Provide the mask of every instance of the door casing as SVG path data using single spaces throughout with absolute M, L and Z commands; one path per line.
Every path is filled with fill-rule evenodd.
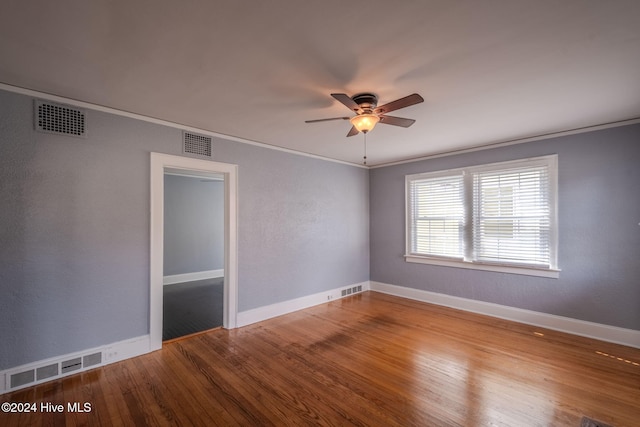
M 150 340 L 150 351 L 162 348 L 163 284 L 164 228 L 164 172 L 177 173 L 197 177 L 224 176 L 224 219 L 225 223 L 224 264 L 225 277 L 224 284 L 223 327 L 227 329 L 234 329 L 237 324 L 237 276 L 238 272 L 237 255 L 237 165 L 152 152 L 150 164 L 150 300 L 149 310 Z

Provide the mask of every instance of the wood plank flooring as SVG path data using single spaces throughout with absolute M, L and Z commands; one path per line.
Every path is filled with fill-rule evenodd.
M 239 329 L 213 331 L 165 345 L 160 351 L 59 380 L 0 396 L 0 402 L 47 402 L 66 405 L 70 402 L 91 403 L 91 412 L 52 414 L 0 414 L 1 426 L 52 426 L 94 425 L 98 426 L 165 425 L 278 426 L 282 425 L 429 426 L 580 426 L 583 415 L 616 427 L 640 426 L 640 350 L 584 338 L 372 292 L 367 292 Z

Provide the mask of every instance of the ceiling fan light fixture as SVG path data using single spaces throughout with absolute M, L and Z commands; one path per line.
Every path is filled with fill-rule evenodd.
M 374 114 L 360 114 L 350 119 L 351 124 L 360 132 L 365 133 L 371 131 L 380 120 L 378 116 Z

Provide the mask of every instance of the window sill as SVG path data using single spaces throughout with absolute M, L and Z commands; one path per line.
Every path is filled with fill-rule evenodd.
M 471 262 L 433 258 L 415 255 L 404 255 L 406 262 L 426 264 L 459 268 L 498 272 L 541 277 L 552 278 L 556 279 L 559 278 L 560 269 L 545 269 L 520 266 L 513 266 L 475 263 Z

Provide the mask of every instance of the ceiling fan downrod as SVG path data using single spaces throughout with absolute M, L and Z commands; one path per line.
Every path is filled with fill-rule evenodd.
M 365 131 L 364 136 L 364 151 L 363 164 L 366 165 L 367 165 L 367 134 Z

